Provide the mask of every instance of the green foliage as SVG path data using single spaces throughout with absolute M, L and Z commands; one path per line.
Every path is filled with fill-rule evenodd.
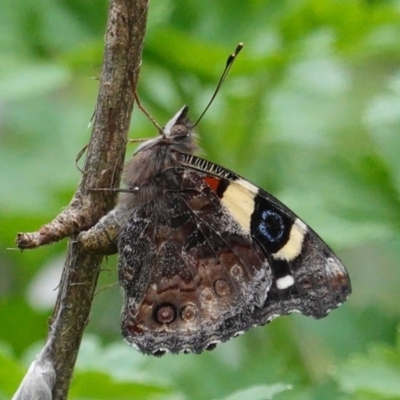
M 0 351 L 0 366 L 1 364 L 0 372 L 0 398 L 1 400 L 10 398 L 10 394 L 14 392 L 20 383 L 24 375 L 24 369 L 22 365 L 21 365 L 10 356 L 10 352 L 6 350 L 5 346 L 1 346 Z
M 396 347 L 392 347 L 386 344 L 375 344 L 364 354 L 358 354 L 351 357 L 336 373 L 336 377 L 343 390 L 356 395 L 360 398 L 363 396 L 370 396 L 367 398 L 382 399 L 400 399 L 400 331 L 398 329 Z
M 220 1 L 166 0 L 151 3 L 139 88 L 142 103 L 162 125 L 184 104 L 189 104 L 193 120 L 200 115 L 215 86 L 227 56 L 241 40 L 245 45 L 218 97 L 198 127 L 204 157 L 236 171 L 275 195 L 302 217 L 335 249 L 348 267 L 353 283 L 353 294 L 347 303 L 324 320 L 314 321 L 298 315 L 283 318 L 222 345 L 211 353 L 155 359 L 143 356 L 121 342 L 119 331 L 120 302 L 114 256 L 104 265 L 98 292 L 70 392 L 70 399 L 134 398 L 177 399 L 400 399 L 399 345 L 395 335 L 399 320 L 400 244 L 400 81 L 399 62 L 400 12 L 398 0 L 316 0 Z M 52 299 L 43 310 L 34 307 L 58 286 L 56 281 L 43 282 L 59 269 L 65 242 L 30 252 L 10 251 L 17 231 L 32 231 L 53 218 L 69 201 L 79 180 L 79 171 L 73 166 L 76 155 L 89 139 L 88 127 L 95 104 L 108 4 L 106 0 L 34 1 L 3 0 L 0 15 L 0 198 L 1 211 L 0 248 L 0 342 L 0 399 L 10 398 L 45 339 Z M 143 115 L 134 111 L 130 137 L 148 137 L 157 134 Z

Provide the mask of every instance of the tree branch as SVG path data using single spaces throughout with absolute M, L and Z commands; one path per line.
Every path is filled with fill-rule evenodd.
M 50 223 L 42 227 L 38 232 L 18 234 L 17 243 L 21 249 L 32 248 L 59 240 L 68 236 L 73 236 L 93 225 L 114 206 L 116 194 L 111 191 L 93 191 L 92 188 L 113 188 L 119 186 L 135 92 L 139 71 L 147 17 L 148 0 L 111 0 L 105 42 L 105 52 L 91 138 L 89 144 L 81 182 L 69 206 Z M 39 382 L 38 378 L 45 365 L 50 377 L 55 370 L 55 379 L 48 379 L 53 400 L 66 399 L 84 328 L 88 322 L 89 314 L 103 255 L 89 254 L 75 241 L 70 241 L 69 247 L 46 345 L 29 370 L 14 399 L 38 399 L 40 390 L 32 391 L 32 383 Z

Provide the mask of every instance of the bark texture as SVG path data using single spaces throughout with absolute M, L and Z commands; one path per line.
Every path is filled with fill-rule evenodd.
M 114 188 L 119 186 L 123 166 L 127 137 L 134 100 L 134 95 L 138 78 L 147 19 L 148 0 L 112 0 L 110 4 L 105 41 L 105 50 L 98 97 L 94 116 L 93 127 L 81 181 L 73 198 L 68 207 L 50 223 L 43 226 L 39 231 L 31 233 L 19 233 L 16 241 L 19 249 L 33 248 L 69 237 L 74 237 L 80 232 L 89 228 L 114 207 L 116 198 L 116 192 L 108 191 L 93 191 L 92 188 Z M 55 372 L 55 379 L 50 388 L 53 400 L 66 399 L 84 329 L 88 322 L 90 310 L 103 256 L 99 254 L 90 254 L 74 240 L 70 240 L 54 312 L 50 323 L 48 339 L 45 348 L 36 360 L 36 378 L 43 365 L 51 365 Z M 30 379 L 25 379 L 14 398 L 19 399 L 27 398 L 36 399 L 33 393 L 24 393 L 23 383 Z M 34 362 L 29 370 L 35 370 Z

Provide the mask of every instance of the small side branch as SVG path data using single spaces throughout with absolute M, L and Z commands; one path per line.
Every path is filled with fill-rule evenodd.
M 45 225 L 38 231 L 30 233 L 18 233 L 16 240 L 17 247 L 22 250 L 27 249 L 31 249 L 56 242 L 68 237 L 74 236 L 81 231 L 87 229 L 93 225 L 98 217 L 97 213 L 94 213 L 93 207 L 84 207 L 82 203 L 82 199 L 75 197 L 72 203 L 51 222 Z M 101 208 L 97 211 L 101 212 Z

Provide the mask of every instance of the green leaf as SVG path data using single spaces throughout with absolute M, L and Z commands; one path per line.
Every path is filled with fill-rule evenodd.
M 263 385 L 253 386 L 246 389 L 238 390 L 220 400 L 249 400 L 247 399 L 256 400 L 269 400 L 274 398 L 276 394 L 278 394 L 288 390 L 292 389 L 291 385 L 281 384 L 283 383 L 279 383 L 271 385 Z
M 117 399 L 126 400 L 135 398 L 142 399 L 154 399 L 155 397 L 162 399 L 162 394 L 167 396 L 172 393 L 167 389 L 152 385 L 148 385 L 124 381 L 118 381 L 104 373 L 90 371 L 92 372 L 77 372 L 74 377 L 69 396 L 70 399 L 92 399 Z
M 0 80 L 0 101 L 12 101 L 19 100 L 59 89 L 68 82 L 69 77 L 69 73 L 62 65 L 50 64 L 33 64 L 16 70 Z
M 350 357 L 349 361 L 336 371 L 335 376 L 343 390 L 349 393 L 365 393 L 378 396 L 389 399 L 400 399 L 400 362 L 399 341 L 397 347 L 390 347 L 386 345 L 380 345 L 376 344 L 371 347 L 366 354 L 358 354 Z
M 21 381 L 24 374 L 24 369 L 9 353 L 3 346 L 0 346 L 0 400 L 4 395 L 4 398 L 9 398 L 17 389 Z

